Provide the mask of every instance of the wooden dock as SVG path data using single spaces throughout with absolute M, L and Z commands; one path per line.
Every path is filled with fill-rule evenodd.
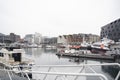
M 55 55 L 62 56 L 73 57 L 82 58 L 86 58 L 99 59 L 103 59 L 110 60 L 114 60 L 114 58 L 115 57 L 106 55 L 96 54 L 85 54 L 73 53 L 58 53 Z

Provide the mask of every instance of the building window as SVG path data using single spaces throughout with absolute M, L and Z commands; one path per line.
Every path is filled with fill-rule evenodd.
M 119 33 L 117 33 L 117 36 L 119 36 Z
M 113 28 L 113 25 L 111 25 L 111 28 Z
M 118 35 L 120 36 L 120 32 Z
M 116 31 L 119 31 L 118 27 L 117 29 L 116 27 Z
M 118 21 L 113 22 L 116 23 Z
M 104 30 L 104 28 L 101 29 Z
M 114 36 L 116 36 L 116 33 L 114 33 Z
M 114 28 L 112 31 L 114 32 Z
M 120 18 L 118 21 L 120 22 Z

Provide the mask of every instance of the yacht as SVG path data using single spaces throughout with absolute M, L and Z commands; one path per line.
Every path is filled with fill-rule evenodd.
M 4 43 L 0 43 L 0 50 L 3 46 L 4 47 L 7 45 Z
M 1 49 L 0 52 L 0 63 L 2 63 L 6 66 L 7 65 L 12 66 L 19 65 L 23 63 L 30 64 L 34 61 L 32 60 L 28 60 L 30 59 L 25 58 L 24 53 L 25 55 L 25 51 L 24 50 L 19 48 L 20 47 L 5 47 Z
M 105 52 L 110 50 L 110 45 L 115 43 L 114 42 L 114 41 L 106 38 L 102 38 L 104 39 L 101 39 L 101 41 L 93 43 L 91 46 L 91 52 L 94 53 L 105 53 Z

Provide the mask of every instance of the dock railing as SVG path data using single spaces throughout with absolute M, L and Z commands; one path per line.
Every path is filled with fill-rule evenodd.
M 84 79 L 86 80 L 86 77 L 98 77 L 99 79 L 100 80 L 109 80 L 108 77 L 101 73 L 97 73 L 93 68 L 93 66 L 116 66 L 120 67 L 120 64 L 118 63 L 103 63 L 101 64 L 88 64 L 72 65 L 40 65 L 26 66 L 22 65 L 18 66 L 10 66 L 11 69 L 8 70 L 9 69 L 0 69 L 0 71 L 4 71 L 8 72 L 9 79 L 12 80 L 11 74 L 12 75 L 14 75 L 10 73 L 14 72 L 15 72 L 16 71 L 15 70 L 11 70 L 14 68 L 18 68 L 18 71 L 17 69 L 16 72 L 17 72 L 23 74 L 27 75 L 26 76 L 26 80 L 31 80 L 29 76 L 28 77 L 28 73 L 36 74 L 39 75 L 40 78 L 38 79 L 38 78 L 34 80 L 61 80 L 61 79 L 64 80 L 80 80 L 80 78 L 81 76 L 82 78 L 81 80 L 85 80 Z M 31 67 L 33 69 L 31 70 L 21 70 L 20 67 L 29 67 L 27 68 Z M 85 68 L 89 68 L 88 69 L 92 71 L 90 73 L 86 73 L 84 72 Z M 114 80 L 118 80 L 120 75 L 120 69 L 117 75 Z M 51 79 L 46 78 L 50 76 L 49 75 L 52 75 L 52 79 Z M 74 68 L 78 69 L 73 72 L 72 69 Z M 64 71 L 61 71 L 61 69 L 63 70 L 64 68 Z M 71 67 L 71 71 L 69 70 Z M 70 77 L 73 76 L 72 78 Z M 54 78 L 53 76 L 54 74 Z M 22 77 L 24 77 L 23 75 Z

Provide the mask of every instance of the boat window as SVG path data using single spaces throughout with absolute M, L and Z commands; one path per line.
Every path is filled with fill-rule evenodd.
M 4 57 L 3 53 L 0 53 L 0 57 Z
M 15 62 L 18 61 L 22 62 L 21 61 L 21 53 L 13 53 L 12 56 L 14 58 Z
M 95 44 L 92 46 L 100 47 L 100 45 Z

